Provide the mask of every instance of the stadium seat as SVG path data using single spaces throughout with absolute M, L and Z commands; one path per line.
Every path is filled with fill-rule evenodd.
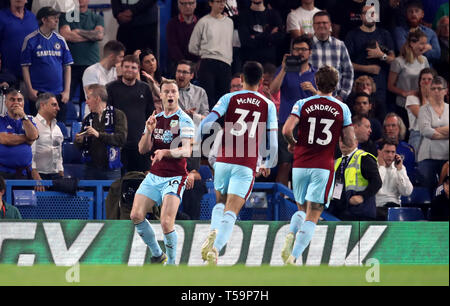
M 81 121 L 84 119 L 85 113 L 86 102 L 84 100 L 82 103 L 81 101 L 80 112 L 80 117 Z
M 390 207 L 388 210 L 388 221 L 414 221 L 425 220 L 425 218 L 423 213 L 421 209 L 416 207 Z
M 81 153 L 79 149 L 77 148 L 73 142 L 63 142 L 62 150 L 63 152 L 63 163 L 78 164 L 82 163 L 81 162 Z
M 413 191 L 410 196 L 406 197 L 401 196 L 401 201 L 402 205 L 405 204 L 426 204 L 431 203 L 431 195 L 428 189 L 424 187 L 420 187 L 416 186 L 417 187 L 414 187 Z
M 63 165 L 64 169 L 64 177 L 69 178 L 73 178 L 84 179 L 84 174 L 82 165 L 78 164 L 80 163 L 72 164 L 68 163 L 64 163 Z
M 69 140 L 70 136 L 67 129 L 66 125 L 62 122 L 57 122 L 58 127 L 59 126 L 64 137 L 64 140 Z
M 77 121 L 75 121 L 71 123 L 72 128 L 71 129 L 71 135 L 73 141 L 75 139 L 75 135 L 81 131 L 82 123 Z
M 213 175 L 211 170 L 209 166 L 207 165 L 201 165 L 199 169 L 199 172 L 201 176 L 203 181 L 207 181 L 208 180 L 213 179 Z
M 66 119 L 65 123 L 67 123 L 69 124 L 75 121 L 78 121 L 79 114 L 77 111 L 77 109 L 74 103 L 70 102 L 68 102 L 67 105 Z

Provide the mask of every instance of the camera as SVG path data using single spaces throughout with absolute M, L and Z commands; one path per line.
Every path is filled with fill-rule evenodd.
M 301 69 L 302 61 L 301 57 L 297 56 L 293 56 L 291 55 L 286 57 L 286 62 L 285 60 L 286 68 L 286 72 L 300 72 Z

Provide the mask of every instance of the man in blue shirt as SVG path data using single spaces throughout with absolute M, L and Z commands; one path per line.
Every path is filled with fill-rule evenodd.
M 303 35 L 293 40 L 291 53 L 285 55 L 281 66 L 278 70 L 276 76 L 270 86 L 271 94 L 275 94 L 280 91 L 281 100 L 278 117 L 279 128 L 278 147 L 278 169 L 276 181 L 282 183 L 287 186 L 289 181 L 292 165 L 293 155 L 287 149 L 288 145 L 281 133 L 282 127 L 289 116 L 295 103 L 299 100 L 312 96 L 316 94 L 316 87 L 314 78 L 316 70 L 308 62 L 311 55 L 312 41 L 307 35 Z M 286 64 L 286 59 L 289 55 L 296 56 L 299 60 L 300 64 L 297 71 L 291 66 Z
M 32 152 L 31 145 L 38 137 L 38 131 L 32 117 L 26 115 L 24 111 L 24 98 L 21 93 L 14 89 L 8 89 L 6 93 L 6 102 L 7 114 L 0 116 L 0 175 L 7 179 L 22 179 L 31 178 L 31 174 Z
M 35 15 L 31 12 L 25 9 L 26 0 L 10 0 L 10 7 L 0 10 L 0 52 L 2 55 L 3 63 L 3 67 L 15 75 L 16 78 L 22 78 L 22 72 L 20 64 L 20 52 L 24 38 L 30 33 L 38 29 L 38 24 Z
M 53 31 L 57 29 L 59 18 L 59 13 L 50 7 L 43 7 L 38 11 L 37 16 L 39 24 L 39 29 L 33 32 L 26 37 L 23 43 L 21 57 L 21 62 L 24 80 L 27 87 L 30 100 L 36 101 L 38 94 L 42 92 L 52 92 L 57 98 L 60 109 L 57 119 L 59 121 L 65 121 L 66 105 L 69 99 L 71 78 L 71 69 L 70 65 L 74 63 L 67 44 L 64 38 L 60 35 Z M 30 113 L 36 116 L 36 111 L 34 103 L 30 103 Z
M 435 32 L 431 29 L 421 24 L 424 17 L 424 12 L 422 3 L 419 1 L 412 1 L 407 5 L 406 12 L 407 26 L 399 26 L 394 29 L 394 39 L 396 43 L 397 51 L 400 51 L 403 45 L 406 41 L 409 32 L 419 29 L 424 32 L 428 39 L 427 50 L 424 54 L 431 63 L 435 60 L 439 60 L 441 52 L 439 41 Z

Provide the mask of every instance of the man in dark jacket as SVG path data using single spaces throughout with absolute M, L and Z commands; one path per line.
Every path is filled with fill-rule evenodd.
M 85 165 L 84 179 L 109 180 L 114 180 L 120 178 L 122 165 L 120 159 L 121 148 L 125 145 L 127 137 L 127 118 L 124 112 L 112 106 L 107 106 L 107 91 L 103 85 L 93 84 L 88 86 L 87 95 L 87 104 L 91 112 L 83 121 L 82 127 L 82 131 L 76 135 L 75 140 L 78 147 L 84 152 L 82 154 Z
M 375 196 L 382 185 L 382 181 L 379 175 L 377 161 L 376 157 L 369 153 L 359 149 L 357 141 L 355 141 L 353 147 L 348 147 L 340 140 L 339 145 L 343 156 L 335 161 L 335 186 L 332 200 L 328 209 L 328 212 L 334 215 L 338 218 L 344 221 L 350 221 L 375 220 L 376 216 L 376 207 Z

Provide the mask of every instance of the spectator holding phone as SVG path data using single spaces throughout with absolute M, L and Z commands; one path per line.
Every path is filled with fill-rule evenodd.
M 303 35 L 294 39 L 292 46 L 291 53 L 284 56 L 282 64 L 278 70 L 275 77 L 270 85 L 270 94 L 275 95 L 280 91 L 280 104 L 278 121 L 279 125 L 279 133 L 278 142 L 279 146 L 278 159 L 278 172 L 276 181 L 288 185 L 290 171 L 292 167 L 292 162 L 293 156 L 287 149 L 287 144 L 281 133 L 283 126 L 290 114 L 294 105 L 298 100 L 307 98 L 316 94 L 316 86 L 314 78 L 316 71 L 308 62 L 311 55 L 312 41 L 307 35 Z
M 389 140 L 382 140 L 379 145 L 378 156 L 378 169 L 382 182 L 382 186 L 376 195 L 377 215 L 377 220 L 383 221 L 386 220 L 388 208 L 391 207 L 399 207 L 401 204 L 401 196 L 409 196 L 413 190 L 413 186 L 407 174 L 406 168 L 403 165 L 403 160 L 401 156 L 395 152 L 397 146 L 396 142 Z

